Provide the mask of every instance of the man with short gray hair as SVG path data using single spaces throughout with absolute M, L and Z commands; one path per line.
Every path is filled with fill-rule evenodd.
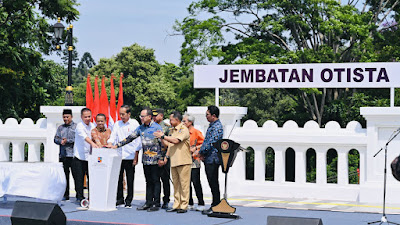
M 184 125 L 188 128 L 190 135 L 190 149 L 192 156 L 193 161 L 192 165 L 191 176 L 191 182 L 193 184 L 196 194 L 198 201 L 198 207 L 194 208 L 194 202 L 192 196 L 192 188 L 190 185 L 189 209 L 194 209 L 201 212 L 205 209 L 204 206 L 205 205 L 203 197 L 203 193 L 200 178 L 200 172 L 201 162 L 199 156 L 199 151 L 201 147 L 204 140 L 203 134 L 198 130 L 194 128 L 194 124 L 195 118 L 189 114 L 185 114 L 182 121 Z

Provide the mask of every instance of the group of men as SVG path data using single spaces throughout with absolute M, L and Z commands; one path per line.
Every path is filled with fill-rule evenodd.
M 121 167 L 119 177 L 116 205 L 132 209 L 134 176 L 140 150 L 143 150 L 142 161 L 146 185 L 146 200 L 143 206 L 137 207 L 137 210 L 157 211 L 162 208 L 169 212 L 185 213 L 189 210 L 198 210 L 207 215 L 212 212 L 211 207 L 216 206 L 220 201 L 220 194 L 218 176 L 218 171 L 220 163 L 216 148 L 212 145 L 223 137 L 223 127 L 219 119 L 219 108 L 215 106 L 208 106 L 206 114 L 206 118 L 210 124 L 204 137 L 200 131 L 194 128 L 195 117 L 187 114 L 183 115 L 177 111 L 173 111 L 169 116 L 170 125 L 164 122 L 164 110 L 145 108 L 140 112 L 141 125 L 136 128 L 131 118 L 131 107 L 123 104 L 119 112 L 121 119 L 113 125 L 112 130 L 106 127 L 106 115 L 98 114 L 95 119 L 96 125 L 92 123 L 92 114 L 90 109 L 84 107 L 81 111 L 81 122 L 77 124 L 72 121 L 72 111 L 67 109 L 63 111 L 64 124 L 58 127 L 54 142 L 60 146 L 60 160 L 63 164 L 67 181 L 67 185 L 63 200 L 69 200 L 69 174 L 70 168 L 75 182 L 76 198 L 78 202 L 84 199 L 83 188 L 85 175 L 89 177 L 87 160 L 92 148 L 100 148 L 104 147 L 118 149 L 122 157 Z M 212 202 L 210 209 L 205 209 L 203 194 L 200 178 L 201 161 L 203 161 L 207 178 L 212 194 Z M 174 191 L 174 202 L 172 208 L 168 207 L 170 196 L 170 176 L 171 174 Z M 191 182 L 194 187 L 198 201 L 198 205 L 195 209 L 192 194 Z M 126 174 L 127 194 L 124 200 L 123 183 L 123 174 Z M 161 206 L 161 181 L 164 192 L 163 203 Z

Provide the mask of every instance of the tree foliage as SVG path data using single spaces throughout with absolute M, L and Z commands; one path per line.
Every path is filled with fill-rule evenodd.
M 74 83 L 78 83 L 84 81 L 89 71 L 89 69 L 96 65 L 95 61 L 94 60 L 89 52 L 85 52 L 82 56 L 80 61 L 79 62 L 78 66 L 75 70 L 75 72 Z
M 39 106 L 49 104 L 57 99 L 59 87 L 55 85 L 63 82 L 63 78 L 59 76 L 63 69 L 51 62 L 43 61 L 42 54 L 47 54 L 54 50 L 54 41 L 49 33 L 53 32 L 52 25 L 47 22 L 48 19 L 53 19 L 60 17 L 69 22 L 77 19 L 79 14 L 76 8 L 77 4 L 75 0 L 63 1 L 39 0 L 4 0 L 0 2 L 0 93 L 2 97 L 0 103 L 2 106 L 0 110 L 0 118 L 5 119 L 9 117 L 21 118 L 25 117 L 29 117 L 33 119 L 38 119 L 40 115 L 39 110 Z
M 128 47 L 124 47 L 116 56 L 109 59 L 100 59 L 99 64 L 93 67 L 89 72 L 96 75 L 105 75 L 109 76 L 111 73 L 118 74 L 123 73 L 124 75 L 123 83 L 124 103 L 133 106 L 133 115 L 139 115 L 141 108 L 145 106 L 152 107 L 162 107 L 169 108 L 169 104 L 176 100 L 176 94 L 166 78 L 165 74 L 160 73 L 160 69 L 161 65 L 155 60 L 154 50 L 145 48 L 136 44 L 134 44 Z
M 222 64 L 250 64 L 315 63 L 368 62 L 397 60 L 399 55 L 397 23 L 386 23 L 398 18 L 399 0 L 365 1 L 352 1 L 344 2 L 332 0 L 269 0 L 265 1 L 249 0 L 199 0 L 191 4 L 188 8 L 189 16 L 177 22 L 174 28 L 177 33 L 185 37 L 181 52 L 181 66 L 189 67 L 194 64 L 201 64 L 213 61 Z M 321 126 L 325 122 L 334 118 L 329 118 L 326 112 L 334 101 L 343 99 L 348 102 L 356 92 L 351 89 L 315 89 L 307 89 L 285 90 L 281 89 L 274 91 L 285 98 L 291 98 L 297 106 L 296 112 L 306 111 L 307 115 L 303 118 L 316 120 Z M 265 99 L 271 99 L 270 92 L 259 93 L 258 98 Z M 275 107 L 265 107 L 266 114 L 271 113 L 267 111 Z M 379 97 L 382 92 L 378 91 L 372 94 Z

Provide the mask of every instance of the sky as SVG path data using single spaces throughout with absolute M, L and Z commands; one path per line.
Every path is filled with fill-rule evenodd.
M 79 40 L 75 45 L 80 59 L 84 52 L 89 52 L 92 56 L 97 64 L 100 58 L 110 58 L 121 52 L 122 48 L 137 43 L 142 46 L 155 50 L 156 60 L 163 64 L 165 62 L 179 64 L 180 56 L 180 47 L 183 41 L 183 36 L 168 36 L 174 32 L 172 28 L 176 20 L 181 20 L 188 15 L 187 8 L 193 0 L 153 0 L 149 1 L 127 0 L 81 0 L 78 9 L 80 13 L 79 19 L 72 23 L 73 27 L 73 35 Z M 61 57 L 54 54 L 44 57 L 61 63 Z M 65 27 L 68 24 L 62 21 Z

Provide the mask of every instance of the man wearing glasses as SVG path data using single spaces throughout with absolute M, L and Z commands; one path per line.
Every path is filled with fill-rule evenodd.
M 152 120 L 152 110 L 148 108 L 144 108 L 140 114 L 141 124 L 133 133 L 128 136 L 123 140 L 114 145 L 109 144 L 107 147 L 114 148 L 119 148 L 131 142 L 140 136 L 142 141 L 143 155 L 142 160 L 144 171 L 145 178 L 146 182 L 146 201 L 144 205 L 137 208 L 137 210 L 158 211 L 160 207 L 160 194 L 161 190 L 160 177 L 160 173 L 158 167 L 158 160 L 162 159 L 161 152 L 161 141 L 153 135 L 155 131 L 162 131 L 161 126 Z

